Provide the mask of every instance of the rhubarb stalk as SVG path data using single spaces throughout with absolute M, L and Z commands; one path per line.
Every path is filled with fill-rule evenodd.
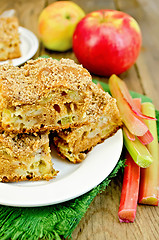
M 129 153 L 127 151 L 126 158 L 126 165 L 124 169 L 124 175 L 122 189 L 118 214 L 119 220 L 121 222 L 134 222 L 134 221 L 136 214 L 137 205 L 139 186 L 140 172 L 140 168 L 133 160 Z
M 149 129 L 153 136 L 154 140 L 150 143 L 147 146 L 148 149 L 152 156 L 153 160 L 153 162 L 149 168 L 143 169 L 141 167 L 140 191 L 139 189 L 139 198 L 138 202 L 142 204 L 154 205 L 158 205 L 158 177 L 159 171 L 158 173 L 159 168 L 158 149 L 158 144 L 157 131 L 156 122 L 154 121 L 148 120 L 144 120 Z M 155 118 L 155 108 L 153 104 L 151 103 L 143 103 L 142 106 L 142 110 L 143 114 L 145 114 Z
M 130 132 L 129 131 L 125 126 L 123 126 L 123 130 L 127 136 L 129 140 L 134 141 L 135 141 L 135 135 L 134 135 Z
M 131 99 L 130 93 L 128 98 L 128 89 L 126 92 L 125 88 L 125 84 L 124 86 L 124 91 L 121 84 L 122 80 L 115 75 L 112 75 L 109 80 L 109 84 L 111 93 L 114 98 L 116 98 L 118 107 L 121 115 L 122 120 L 125 125 L 132 134 L 138 136 L 143 136 L 148 130 L 148 128 L 139 115 L 136 114 L 137 110 L 135 113 L 132 109 L 134 108 L 132 106 L 131 108 L 130 102 L 132 102 L 136 107 L 136 109 L 138 109 L 136 105 L 134 104 L 133 100 L 128 102 L 127 99 Z M 125 93 L 127 97 L 125 97 L 123 92 L 124 92 L 125 89 Z
M 137 136 L 140 142 L 144 145 L 146 145 L 153 141 L 153 137 L 150 131 L 149 130 L 142 136 Z M 142 111 L 141 106 L 141 99 L 139 98 L 134 98 L 133 101 L 136 106 L 140 112 Z M 154 117 L 153 119 L 155 119 Z
M 148 167 L 152 164 L 153 160 L 151 155 L 146 146 L 144 146 L 136 137 L 135 141 L 131 141 L 127 136 L 126 132 L 125 131 L 123 127 L 123 129 L 124 143 L 128 151 L 135 162 L 138 165 L 143 168 L 147 168 Z

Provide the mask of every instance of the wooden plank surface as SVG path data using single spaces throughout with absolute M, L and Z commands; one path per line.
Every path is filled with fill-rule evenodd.
M 137 61 L 137 68 L 139 76 L 139 79 L 142 85 L 143 91 L 145 94 L 152 98 L 157 108 L 159 109 L 158 93 L 159 85 L 158 77 L 159 75 L 159 40 L 158 42 L 159 36 L 158 24 L 159 16 L 159 1 L 155 0 L 147 1 L 149 0 L 133 0 L 129 1 L 121 0 L 115 0 L 117 9 L 121 10 L 126 12 L 135 18 L 139 23 L 143 37 L 142 50 L 139 57 Z
M 118 216 L 117 216 L 120 198 L 122 183 L 122 175 L 120 171 L 117 177 L 113 179 L 111 183 L 106 190 L 95 198 L 87 212 L 75 230 L 72 236 L 73 240 L 112 240 L 116 239 L 118 240 L 125 239 L 129 240 L 136 239 L 153 240 L 158 239 L 159 231 L 158 225 L 159 221 L 159 208 L 150 206 L 138 206 L 136 218 L 135 222 L 132 224 L 119 223 Z M 159 109 L 158 93 L 159 91 L 159 34 L 158 28 L 159 16 L 159 0 L 131 0 L 127 1 L 123 0 L 87 0 L 74 0 L 78 4 L 84 9 L 86 13 L 99 9 L 104 9 L 108 8 L 113 9 L 117 9 L 128 13 L 134 17 L 138 21 L 142 31 L 143 39 L 143 46 L 139 57 L 135 65 L 128 71 L 121 75 L 126 82 L 130 90 L 133 90 L 147 95 L 151 97 L 157 109 Z M 52 2 L 51 0 L 0 0 L 0 12 L 12 8 L 16 9 L 19 20 L 21 25 L 31 30 L 38 36 L 37 25 L 38 17 L 43 8 Z M 40 44 L 39 50 L 34 58 L 42 54 L 47 54 L 55 58 L 68 57 L 77 61 L 72 51 L 69 51 L 65 53 L 57 53 L 48 51 Z M 95 76 L 94 77 L 107 83 L 108 79 Z

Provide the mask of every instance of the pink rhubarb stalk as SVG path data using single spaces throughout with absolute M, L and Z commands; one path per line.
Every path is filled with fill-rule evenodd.
M 128 138 L 129 140 L 134 141 L 135 141 L 135 135 L 134 135 L 130 132 L 129 131 L 125 126 L 123 126 L 123 130 Z
M 130 107 L 135 114 L 144 119 L 149 119 L 156 120 L 155 118 L 145 115 L 144 115 L 140 109 L 140 107 L 139 109 L 135 102 L 131 96 L 127 87 L 124 81 L 119 78 L 118 79 L 118 86 L 124 98 L 127 102 Z
M 159 171 L 159 167 L 158 148 L 158 142 L 157 131 L 156 122 L 149 120 L 145 120 L 145 124 L 146 123 L 154 138 L 152 142 L 147 145 L 147 147 L 152 156 L 153 160 L 153 162 L 150 167 L 149 167 L 145 169 L 141 168 L 141 177 L 140 181 L 139 198 L 138 202 L 142 204 L 145 204 L 157 206 L 158 204 L 158 189 Z M 142 109 L 143 113 L 149 115 L 153 117 L 155 117 L 155 108 L 153 104 L 151 103 L 143 103 L 142 105 Z
M 146 145 L 152 142 L 154 138 L 153 137 L 150 131 L 149 130 L 142 136 L 138 136 L 139 141 L 144 145 Z M 151 119 L 150 121 L 152 121 Z
M 137 136 L 143 136 L 148 130 L 148 128 L 141 118 L 135 113 L 134 112 L 127 101 L 123 95 L 120 88 L 119 89 L 119 84 L 121 80 L 116 75 L 112 75 L 109 80 L 109 84 L 111 93 L 114 98 L 116 98 L 118 107 L 123 121 L 125 125 L 131 133 Z
M 120 203 L 118 214 L 119 220 L 121 222 L 134 222 L 136 214 L 137 204 L 139 188 L 140 171 L 140 167 L 135 163 L 127 151 L 126 158 L 126 165 L 124 169 L 124 175 L 122 189 Z
M 138 109 L 141 111 L 141 98 L 133 98 L 133 101 Z
M 153 137 L 150 131 L 149 130 L 142 136 L 138 136 L 139 141 L 144 145 L 146 145 L 153 141 Z M 141 112 L 141 99 L 139 98 L 134 98 L 133 101 L 140 112 Z M 154 118 L 153 119 L 154 121 Z

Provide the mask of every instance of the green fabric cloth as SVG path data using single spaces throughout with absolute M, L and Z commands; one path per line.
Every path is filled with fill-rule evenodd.
M 71 237 L 72 232 L 76 227 L 81 219 L 84 215 L 94 198 L 107 187 L 110 182 L 112 178 L 116 176 L 120 168 L 124 167 L 124 161 L 122 157 L 121 157 L 116 166 L 110 175 L 99 185 L 89 192 L 73 200 L 63 203 L 55 205 L 42 207 L 26 208 L 10 207 L 4 206 L 0 206 L 0 240 L 5 240 L 9 239 L 16 240 L 37 240 L 41 239 L 52 240 L 59 240 L 63 237 Z M 133 97 L 141 97 L 143 101 L 151 101 L 151 99 L 139 94 L 131 92 Z M 109 91 L 109 87 L 106 83 L 101 83 L 105 91 Z M 159 112 L 156 110 L 157 117 L 159 120 Z M 94 81 L 96 84 L 97 82 L 95 79 Z M 158 126 L 159 126 L 159 122 L 157 121 Z

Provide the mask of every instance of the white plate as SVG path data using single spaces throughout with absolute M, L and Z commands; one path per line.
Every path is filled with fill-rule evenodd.
M 29 207 L 38 206 L 42 206 L 60 203 L 77 197 L 87 192 L 99 184 L 109 175 L 116 165 L 119 159 L 122 149 L 123 143 L 122 130 L 119 130 L 116 134 L 95 147 L 91 152 L 89 152 L 87 157 L 82 163 L 78 164 L 73 164 L 67 161 L 62 159 L 57 155 L 55 151 L 52 151 L 52 156 L 54 164 L 54 168 L 59 171 L 58 176 L 54 179 L 47 182 L 45 181 L 31 182 L 9 183 L 0 183 L 0 204 L 4 205 L 15 206 Z
M 22 55 L 21 57 L 5 61 L 0 61 L 0 65 L 2 65 L 8 63 L 8 62 L 14 65 L 14 66 L 18 66 L 24 63 L 28 60 L 34 56 L 38 49 L 39 43 L 37 37 L 29 30 L 25 28 L 21 27 L 19 27 L 20 39 L 21 43 L 20 45 L 21 55 Z

